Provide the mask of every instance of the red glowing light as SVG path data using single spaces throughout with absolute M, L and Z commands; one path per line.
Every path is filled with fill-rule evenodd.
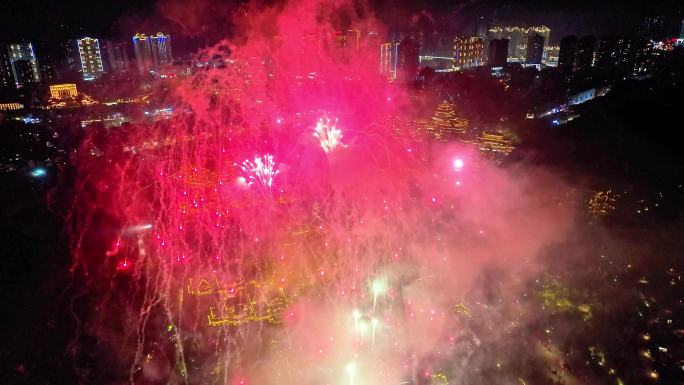
M 131 264 L 127 259 L 123 259 L 117 263 L 117 268 L 116 266 L 117 271 L 125 272 L 129 270 L 131 268 Z
M 195 75 L 173 79 L 176 87 L 168 98 L 178 113 L 161 122 L 134 123 L 125 133 L 111 133 L 95 146 L 96 133 L 84 140 L 77 164 L 82 190 L 75 197 L 74 255 L 94 296 L 107 293 L 87 329 L 124 354 L 112 355 L 116 367 L 133 368 L 130 377 L 141 383 L 178 382 L 180 373 L 189 378 L 230 378 L 236 384 L 247 384 L 238 368 L 254 362 L 292 377 L 266 380 L 244 373 L 254 383 L 334 383 L 340 378 L 313 379 L 296 373 L 314 367 L 339 376 L 340 359 L 367 357 L 371 369 L 408 378 L 423 369 L 416 362 L 410 370 L 384 366 L 386 362 L 399 363 L 396 351 L 429 353 L 460 319 L 448 316 L 451 304 L 429 305 L 420 301 L 433 297 L 431 290 L 460 291 L 465 261 L 457 258 L 455 250 L 471 250 L 459 234 L 471 234 L 473 222 L 497 230 L 506 225 L 491 222 L 490 208 L 507 213 L 499 191 L 507 191 L 502 181 L 493 192 L 485 188 L 455 216 L 454 206 L 476 182 L 468 179 L 468 188 L 454 192 L 454 171 L 461 172 L 465 165 L 462 158 L 453 159 L 454 151 L 426 144 L 419 134 L 421 129 L 404 106 L 413 104 L 407 89 L 377 73 L 375 37 L 355 29 L 381 30 L 374 20 L 345 20 L 351 29 L 337 36 L 332 13 L 322 0 L 283 3 L 264 15 L 249 15 L 261 27 L 251 30 L 246 22 L 244 35 L 209 49 L 205 67 Z M 417 277 L 388 281 L 384 291 L 367 288 L 381 274 L 403 274 L 410 271 Z M 146 354 L 170 361 L 154 369 L 144 365 Z M 111 280 L 113 263 L 121 274 L 125 284 L 114 287 Z M 126 233 L 125 229 L 142 224 L 154 230 Z M 416 324 L 429 320 L 438 320 L 416 334 Z M 345 136 L 326 115 L 338 116 Z M 401 302 L 409 293 L 413 296 L 403 313 Z M 265 35 L 262 17 L 274 22 Z M 106 249 L 119 233 L 124 240 Z M 125 324 L 130 334 L 115 338 Z M 359 363 L 358 376 L 371 371 Z M 154 103 L 166 101 L 166 96 L 153 95 Z M 403 349 L 391 348 L 394 340 L 400 340 Z M 466 266 L 469 275 L 478 273 L 477 267 Z M 486 255 L 509 255 L 487 249 Z M 169 380 L 158 373 L 167 367 Z M 481 163 L 472 161 L 468 173 Z M 427 315 L 420 307 L 432 309 Z

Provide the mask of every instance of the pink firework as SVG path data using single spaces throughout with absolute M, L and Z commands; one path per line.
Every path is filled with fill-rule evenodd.
M 375 20 L 352 16 L 352 27 L 368 32 L 338 35 L 338 10 L 356 9 L 349 0 L 285 0 L 280 11 L 255 9 L 243 15 L 255 28 L 239 29 L 240 37 L 230 49 L 230 65 L 204 68 L 187 77 L 169 79 L 175 111 L 189 111 L 158 122 L 137 121 L 130 130 L 89 131 L 77 154 L 77 174 L 70 231 L 79 297 L 94 305 L 83 321 L 83 341 L 98 341 L 98 351 L 92 353 L 90 344 L 74 344 L 75 358 L 97 356 L 103 377 L 82 376 L 87 383 L 284 384 L 369 384 L 382 385 L 443 383 L 471 367 L 479 376 L 480 363 L 466 358 L 483 356 L 473 342 L 480 339 L 469 325 L 496 312 L 481 306 L 479 275 L 492 267 L 524 283 L 529 259 L 563 233 L 566 205 L 556 205 L 558 193 L 537 188 L 526 178 L 513 177 L 480 159 L 467 144 L 432 142 L 421 135 L 421 117 L 430 112 L 411 108 L 413 87 L 389 81 L 373 66 L 379 43 L 369 31 L 384 30 Z M 337 118 L 310 114 L 331 110 L 343 118 L 347 145 L 343 144 Z M 502 327 L 491 332 L 498 340 L 506 337 L 509 329 Z M 510 289 L 511 310 L 519 313 L 514 290 Z M 311 142 L 311 134 L 319 140 L 326 157 Z M 222 51 L 223 43 L 209 50 L 209 58 Z M 260 28 L 273 20 L 274 31 Z

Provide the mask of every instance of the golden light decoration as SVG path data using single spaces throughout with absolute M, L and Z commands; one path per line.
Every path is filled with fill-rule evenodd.
M 272 284 L 264 281 L 260 282 L 253 280 L 247 282 L 239 281 L 228 285 L 220 284 L 217 278 L 212 279 L 202 278 L 194 280 L 189 279 L 187 289 L 189 294 L 196 297 L 204 297 L 213 295 L 217 298 L 217 306 L 208 306 L 208 312 L 207 316 L 209 326 L 237 326 L 254 322 L 266 322 L 272 324 L 281 324 L 283 311 L 287 308 L 289 301 L 284 289 L 280 287 L 274 288 Z
M 464 135 L 470 126 L 470 121 L 456 115 L 455 105 L 447 100 L 444 100 L 438 105 L 430 123 L 427 125 L 426 130 L 432 134 L 437 140 L 444 140 L 455 136 Z
M 505 132 L 497 131 L 486 131 L 479 135 L 477 139 L 478 146 L 483 157 L 494 160 L 501 160 L 510 154 L 515 148 L 513 139 Z

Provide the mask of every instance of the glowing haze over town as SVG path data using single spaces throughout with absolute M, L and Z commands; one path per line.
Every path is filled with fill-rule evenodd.
M 684 217 L 684 166 L 675 122 L 684 94 L 684 24 L 681 4 L 654 5 L 647 10 L 627 1 L 624 21 L 596 22 L 611 15 L 601 6 L 593 15 L 582 1 L 572 5 L 521 2 L 518 9 L 505 1 L 454 4 L 317 0 L 225 3 L 211 0 L 190 3 L 165 0 L 149 4 L 105 2 L 94 21 L 74 23 L 75 2 L 67 2 L 45 26 L 19 18 L 13 31 L 0 36 L 0 120 L 2 144 L 3 248 L 9 252 L 3 277 L 3 317 L 1 359 L 7 384 L 435 385 L 458 384 L 680 384 L 684 379 L 681 234 Z

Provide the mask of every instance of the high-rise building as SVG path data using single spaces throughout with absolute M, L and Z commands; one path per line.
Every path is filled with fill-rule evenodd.
M 139 34 L 134 35 L 132 39 L 133 43 L 134 51 L 138 68 L 141 74 L 149 71 L 153 64 L 151 48 L 149 38 L 144 34 L 137 33 Z
M 613 63 L 613 49 L 615 45 L 615 38 L 604 38 L 599 41 L 596 51 L 595 64 L 597 68 L 605 70 L 611 67 Z
M 661 59 L 660 52 L 654 48 L 651 41 L 642 38 L 635 40 L 634 48 L 635 52 L 635 62 L 633 74 L 636 75 L 642 75 L 654 71 Z
M 405 38 L 399 43 L 398 50 L 398 63 L 397 67 L 398 73 L 404 80 L 414 80 L 418 74 L 419 70 L 419 57 L 420 47 L 417 41 L 411 38 Z
M 18 88 L 24 87 L 29 85 L 38 83 L 35 79 L 35 74 L 32 66 L 30 61 L 26 60 L 14 60 L 12 64 L 14 75 L 15 82 Z
M 400 45 L 397 43 L 388 43 L 390 42 L 381 44 L 380 49 L 380 73 L 386 76 L 388 80 L 395 80 L 397 76 L 398 47 Z
M 9 44 L 8 47 L 8 52 L 14 75 L 15 83 L 19 88 L 27 85 L 40 83 L 41 79 L 40 74 L 40 69 L 33 45 L 28 42 Z
M 576 35 L 569 35 L 561 39 L 560 44 L 560 49 L 558 59 L 558 68 L 563 71 L 569 72 L 574 71 L 577 59 L 578 44 L 578 40 Z
M 139 33 L 133 36 L 133 42 L 134 50 L 139 71 L 143 73 L 153 70 L 157 70 L 167 65 L 172 64 L 172 60 L 171 37 L 160 32 L 156 34 L 148 36 L 144 34 Z
M 129 69 L 129 60 L 126 42 L 104 41 L 101 48 L 106 57 L 105 64 L 108 68 L 108 71 L 113 73 L 125 71 Z
M 488 57 L 488 65 L 495 67 L 501 67 L 506 65 L 508 56 L 509 40 L 504 38 L 500 39 L 496 39 L 490 40 L 489 44 Z
M 63 59 L 59 62 L 59 71 L 61 79 L 66 79 L 69 81 L 76 81 L 83 77 L 80 73 L 81 69 L 80 56 L 76 39 L 71 39 L 62 42 L 60 45 L 63 55 Z
M 527 40 L 526 53 L 526 63 L 531 64 L 541 64 L 542 59 L 544 50 L 544 37 L 538 34 L 534 34 L 536 35 L 529 36 Z
M 649 40 L 661 40 L 666 37 L 665 20 L 663 16 L 649 16 L 642 18 L 639 27 L 639 36 L 644 39 Z
M 58 74 L 56 70 L 57 66 L 56 65 L 56 61 L 53 57 L 45 56 L 41 57 L 40 68 L 41 79 L 43 83 L 50 83 L 56 81 L 58 78 Z
M 475 36 L 481 37 L 484 39 L 488 38 L 487 37 L 487 33 L 488 29 L 489 29 L 487 20 L 483 17 L 482 16 L 477 19 L 475 26 Z
M 456 37 L 454 40 L 453 63 L 453 67 L 457 70 L 484 65 L 485 61 L 484 50 L 484 38 L 477 36 L 471 36 L 469 37 Z
M 634 39 L 618 36 L 613 36 L 601 40 L 598 46 L 595 66 L 601 69 L 615 71 L 614 73 L 621 75 L 631 75 L 634 69 L 636 56 L 635 43 Z
M 355 29 L 351 30 L 347 30 L 345 34 L 343 35 L 344 39 L 344 46 L 349 48 L 353 50 L 358 50 L 360 46 L 361 40 L 361 36 L 362 34 L 360 30 Z
M 415 47 L 418 51 L 419 56 L 424 53 L 426 49 L 425 40 L 425 34 L 421 31 L 413 31 L 409 32 L 403 31 L 401 32 L 393 33 L 390 40 L 394 42 L 400 42 L 400 44 L 406 42 L 410 42 L 411 46 L 415 45 Z
M 102 56 L 98 39 L 88 37 L 84 37 L 76 40 L 79 54 L 81 71 L 82 72 L 83 80 L 93 80 L 100 77 L 104 72 Z
M 171 43 L 171 39 L 170 35 L 165 35 L 161 32 L 159 32 L 155 35 L 150 35 L 149 38 L 152 54 L 153 60 L 157 69 L 167 65 L 171 65 L 173 61 Z
M 16 88 L 10 59 L 7 48 L 4 44 L 0 44 L 0 90 L 12 89 Z
M 577 49 L 577 56 L 575 66 L 576 71 L 584 71 L 590 68 L 593 64 L 596 41 L 595 37 L 592 35 L 587 35 L 579 39 Z
M 528 37 L 537 34 L 542 36 L 547 43 L 549 41 L 550 33 L 549 27 L 543 26 L 526 27 L 516 26 L 496 26 L 489 29 L 488 33 L 489 39 L 500 39 L 502 38 L 509 39 L 509 61 L 514 62 L 522 62 L 526 59 L 527 49 L 527 41 Z
M 558 63 L 558 58 L 560 51 L 560 46 L 545 45 L 543 49 L 542 64 L 550 66 L 557 67 Z
M 80 56 L 77 39 L 69 39 L 64 46 L 64 48 L 66 55 L 66 66 L 70 70 L 77 72 L 81 71 L 80 70 Z

